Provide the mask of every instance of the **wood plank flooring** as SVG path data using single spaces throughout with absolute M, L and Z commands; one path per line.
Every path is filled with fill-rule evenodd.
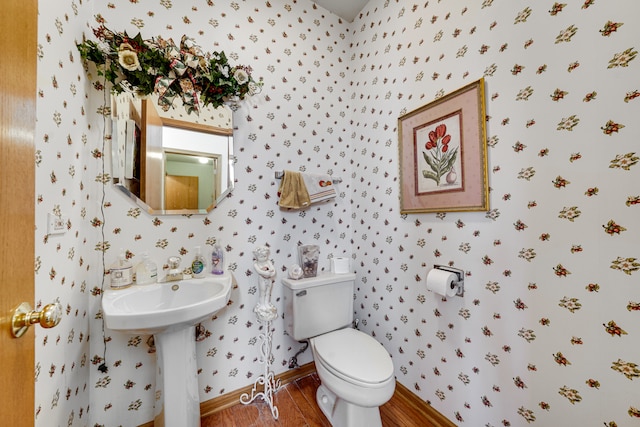
M 237 404 L 201 419 L 201 427 L 280 427 L 284 426 L 297 427 L 332 427 L 318 406 L 315 400 L 316 389 L 320 383 L 317 374 L 313 373 L 285 385 L 274 395 L 274 401 L 279 413 L 278 419 L 274 420 L 268 405 L 259 398 L 249 405 Z M 431 419 L 399 397 L 397 391 L 391 400 L 381 407 L 381 416 L 383 427 L 439 427 Z

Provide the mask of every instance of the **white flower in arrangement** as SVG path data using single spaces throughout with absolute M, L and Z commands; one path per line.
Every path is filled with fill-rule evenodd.
M 119 64 L 126 70 L 131 71 L 141 70 L 141 68 L 137 53 L 136 53 L 131 45 L 127 43 L 122 43 L 119 48 L 118 53 Z
M 236 81 L 241 85 L 246 83 L 249 81 L 249 77 L 245 70 L 241 69 L 242 68 L 237 68 L 235 71 L 233 76 Z
M 106 41 L 100 40 L 96 43 L 96 45 L 97 49 L 103 53 L 106 54 L 110 54 L 108 53 L 112 52 L 111 46 Z
M 218 67 L 219 72 L 226 78 L 230 77 L 229 76 L 229 67 L 225 65 L 219 64 Z

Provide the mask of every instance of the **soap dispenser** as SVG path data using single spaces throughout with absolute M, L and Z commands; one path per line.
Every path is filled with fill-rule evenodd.
M 117 261 L 112 264 L 110 268 L 110 285 L 112 289 L 120 289 L 128 287 L 132 284 L 133 280 L 132 264 L 127 260 L 126 256 L 125 251 L 121 249 L 121 252 Z
M 191 266 L 192 273 L 194 278 L 204 278 L 206 275 L 206 262 L 205 258 L 201 255 L 201 247 L 196 245 L 195 250 L 195 255 L 193 260 Z
M 136 284 L 142 285 L 147 284 L 156 283 L 157 279 L 157 265 L 149 257 L 148 253 L 142 253 L 142 260 L 136 267 L 135 274 L 136 272 Z

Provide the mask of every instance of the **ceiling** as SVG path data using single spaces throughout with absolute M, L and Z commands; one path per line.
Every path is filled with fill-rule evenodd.
M 354 19 L 363 8 L 367 4 L 369 0 L 312 0 L 317 4 L 345 20 L 352 23 Z

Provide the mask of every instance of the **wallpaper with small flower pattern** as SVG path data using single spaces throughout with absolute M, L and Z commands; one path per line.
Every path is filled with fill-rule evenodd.
M 209 249 L 218 241 L 225 247 L 227 267 L 239 281 L 228 307 L 202 324 L 197 343 L 200 400 L 205 401 L 252 384 L 263 368 L 258 362 L 260 326 L 252 311 L 257 299 L 257 279 L 252 267 L 252 251 L 257 245 L 269 244 L 279 278 L 297 261 L 296 245 L 317 244 L 321 249 L 320 269 L 328 270 L 331 256 L 350 256 L 357 279 L 354 307 L 360 329 L 375 336 L 392 355 L 397 380 L 456 424 L 473 426 L 574 425 L 634 426 L 639 422 L 640 250 L 640 168 L 638 155 L 640 100 L 637 18 L 640 8 L 633 0 L 520 1 L 372 0 L 351 24 L 306 0 L 183 1 L 167 0 L 92 1 L 62 0 L 40 3 L 38 39 L 38 122 L 36 132 L 36 302 L 40 306 L 58 298 L 66 312 L 57 329 L 36 329 L 36 425 L 139 425 L 154 418 L 155 352 L 149 336 L 118 333 L 103 329 L 99 299 L 109 280 L 103 273 L 123 249 L 135 264 L 146 251 L 162 268 L 169 256 L 180 255 L 186 267 L 197 245 Z M 233 114 L 236 149 L 236 189 L 210 215 L 158 216 L 146 214 L 108 184 L 109 99 L 96 76 L 88 77 L 74 44 L 102 22 L 112 29 L 178 39 L 187 33 L 207 51 L 224 50 L 233 62 L 250 65 L 265 84 L 260 94 L 242 102 Z M 489 212 L 399 214 L 399 184 L 398 117 L 480 78 L 485 78 L 490 208 Z M 274 172 L 286 169 L 326 173 L 342 178 L 336 200 L 301 211 L 279 210 Z M 433 264 L 451 264 L 466 271 L 464 297 L 442 298 L 425 290 L 425 276 Z M 281 318 L 274 322 L 274 371 L 283 373 L 301 345 L 285 335 Z M 65 235 L 47 235 L 46 215 L 63 215 L 67 223 Z M 282 313 L 282 287 L 276 282 L 272 301 Z M 312 361 L 308 351 L 297 357 L 300 365 Z

